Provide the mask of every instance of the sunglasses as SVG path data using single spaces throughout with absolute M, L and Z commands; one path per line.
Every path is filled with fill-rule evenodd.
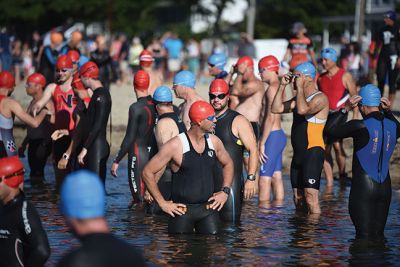
M 57 74 L 58 73 L 62 72 L 66 72 L 72 69 L 56 69 Z
M 208 63 L 208 67 L 209 66 L 212 68 L 216 66 L 215 64 Z
M 227 95 L 228 94 L 223 94 L 215 95 L 210 93 L 209 96 L 210 100 L 212 100 L 216 98 L 220 99 L 220 100 L 224 99 Z
M 216 116 L 214 115 L 210 116 L 209 115 L 206 119 L 210 121 L 214 121 L 216 118 Z
M 5 176 L 1 176 L 0 179 L 0 183 L 5 179 L 6 179 L 17 176 L 24 175 L 25 171 L 26 170 L 22 169 L 16 172 Z

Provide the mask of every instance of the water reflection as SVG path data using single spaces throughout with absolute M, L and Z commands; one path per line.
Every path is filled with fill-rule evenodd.
M 383 243 L 365 247 L 364 243 L 354 240 L 355 231 L 348 214 L 348 204 L 349 186 L 340 186 L 337 180 L 334 187 L 327 190 L 322 182 L 320 195 L 322 215 L 313 217 L 303 213 L 295 213 L 289 179 L 285 178 L 285 189 L 287 193 L 284 201 L 278 202 L 258 203 L 255 199 L 244 202 L 241 222 L 235 225 L 225 224 L 219 236 L 187 235 L 167 235 L 167 216 L 147 216 L 142 206 L 138 205 L 129 208 L 131 197 L 127 180 L 122 173 L 120 178 L 107 177 L 107 219 L 113 233 L 133 244 L 142 250 L 149 264 L 162 266 L 177 265 L 201 266 L 214 265 L 224 266 L 229 265 L 296 266 L 336 265 L 340 266 L 351 265 L 367 266 L 398 265 L 400 258 L 400 231 L 398 225 L 400 218 L 400 193 L 394 190 L 385 234 L 387 238 Z M 55 192 L 55 179 L 47 178 L 45 185 L 31 186 L 27 183 L 26 192 L 37 207 L 50 240 L 52 253 L 47 266 L 54 266 L 61 256 L 79 243 L 69 231 L 58 209 L 58 196 Z M 49 164 L 45 169 L 51 178 L 52 169 Z M 121 161 L 121 170 L 126 170 L 126 161 Z

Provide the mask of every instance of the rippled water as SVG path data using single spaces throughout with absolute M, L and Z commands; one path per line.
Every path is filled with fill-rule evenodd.
M 286 176 L 285 183 L 286 196 L 284 202 L 259 209 L 256 199 L 246 202 L 243 208 L 241 223 L 237 225 L 226 225 L 222 233 L 216 236 L 188 235 L 168 236 L 167 231 L 167 218 L 162 216 L 154 217 L 145 215 L 141 207 L 128 208 L 131 198 L 125 171 L 126 161 L 120 163 L 120 178 L 108 177 L 106 185 L 107 195 L 107 219 L 114 234 L 135 245 L 142 250 L 147 261 L 151 265 L 237 265 L 288 266 L 300 265 L 305 266 L 344 266 L 348 265 L 371 266 L 400 266 L 400 256 L 400 191 L 394 191 L 385 233 L 386 241 L 382 243 L 367 244 L 354 241 L 355 231 L 348 214 L 348 204 L 349 186 L 343 190 L 336 184 L 332 192 L 326 192 L 324 181 L 321 186 L 322 191 L 320 195 L 322 214 L 318 217 L 296 215 L 292 201 L 289 180 Z M 26 193 L 33 201 L 40 214 L 49 238 L 52 252 L 47 266 L 52 266 L 68 251 L 79 243 L 68 230 L 58 209 L 58 197 L 54 192 L 53 169 L 49 164 L 46 168 L 47 185 L 42 187 L 30 187 L 28 182 Z

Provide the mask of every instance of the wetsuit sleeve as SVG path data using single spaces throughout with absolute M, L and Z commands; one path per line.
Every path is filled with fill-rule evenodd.
M 94 123 L 91 127 L 89 135 L 84 144 L 84 148 L 88 149 L 92 144 L 98 135 L 103 125 L 107 124 L 109 114 L 106 107 L 110 104 L 109 101 L 105 95 L 97 95 L 94 103 L 95 107 L 95 114 L 94 119 L 95 117 Z
M 138 123 L 140 114 L 137 109 L 136 111 L 136 107 L 137 106 L 133 105 L 129 108 L 129 114 L 128 123 L 125 136 L 118 152 L 115 159 L 114 158 L 114 162 L 119 163 L 121 159 L 125 156 L 129 149 L 132 145 L 136 138 L 137 133 Z
M 50 48 L 49 47 L 45 47 L 44 49 L 44 53 L 49 62 L 54 66 L 56 62 L 56 60 L 54 58 Z
M 386 118 L 387 118 L 395 122 L 396 124 L 396 138 L 397 140 L 400 136 L 400 123 L 396 118 L 391 111 L 384 113 Z
M 22 212 L 22 218 L 21 233 L 23 233 L 25 237 L 23 241 L 24 247 L 24 253 L 25 257 L 24 264 L 25 267 L 30 267 L 43 266 L 49 257 L 50 255 L 50 249 L 47 236 L 45 230 L 43 229 L 41 221 L 39 215 L 36 210 L 31 204 L 26 201 L 24 201 Z
M 368 136 L 368 132 L 362 120 L 352 120 L 342 125 L 341 126 L 339 122 L 341 118 L 341 116 L 336 116 L 333 121 L 328 125 L 331 125 L 327 127 L 326 126 L 324 130 L 327 135 L 334 138 L 340 138 L 340 139 L 349 137 L 353 137 L 361 136 L 367 134 Z

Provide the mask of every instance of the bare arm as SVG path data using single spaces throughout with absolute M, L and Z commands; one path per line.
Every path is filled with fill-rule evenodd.
M 297 95 L 296 100 L 297 111 L 299 115 L 310 115 L 315 114 L 322 110 L 327 104 L 327 98 L 324 94 L 320 94 L 314 97 L 311 101 L 307 102 L 305 96 L 303 89 L 304 91 L 304 84 L 307 83 L 312 82 L 304 80 L 304 76 L 302 75 L 296 79 L 296 82 L 298 91 Z
M 30 126 L 34 128 L 37 128 L 43 120 L 48 113 L 48 111 L 44 110 L 41 111 L 38 116 L 35 117 L 35 118 L 31 116 L 27 113 L 25 111 L 17 101 L 9 99 L 9 101 L 12 101 L 10 106 L 11 108 L 12 113 L 16 115 L 19 119 Z
M 32 108 L 32 111 L 34 115 L 35 116 L 37 112 L 41 110 L 50 100 L 54 91 L 56 85 L 52 83 L 48 85 L 43 93 L 42 98 L 35 103 Z
M 212 136 L 212 141 L 215 147 L 216 152 L 216 156 L 219 162 L 221 163 L 223 170 L 222 174 L 223 174 L 223 186 L 231 187 L 233 181 L 234 167 L 233 162 L 231 158 L 223 145 L 222 141 L 217 137 L 216 136 Z
M 50 123 L 53 124 L 55 123 L 55 109 L 53 101 L 49 101 L 46 105 L 46 107 L 51 114 L 50 117 Z
M 343 85 L 348 89 L 350 96 L 353 96 L 357 95 L 357 89 L 355 81 L 353 79 L 351 74 L 347 72 L 343 75 L 342 82 L 343 80 Z M 358 113 L 358 107 L 355 107 L 353 110 L 353 119 L 355 119 L 357 117 Z
M 295 98 L 293 98 L 289 100 L 284 102 L 284 92 L 286 87 L 290 82 L 291 78 L 290 74 L 287 74 L 283 76 L 277 92 L 274 97 L 271 107 L 271 112 L 277 114 L 286 113 L 290 112 L 294 109 L 295 105 Z

